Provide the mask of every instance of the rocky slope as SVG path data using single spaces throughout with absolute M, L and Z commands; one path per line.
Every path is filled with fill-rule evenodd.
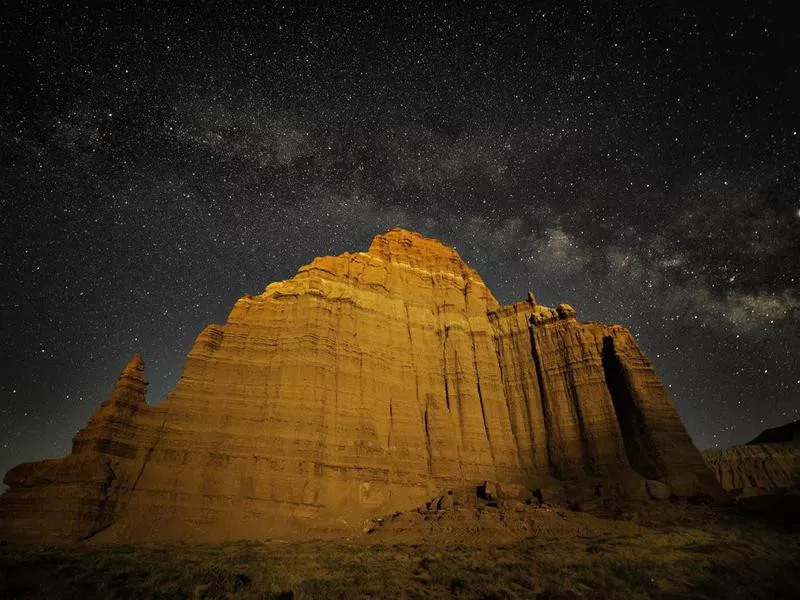
M 704 458 L 722 486 L 727 490 L 739 491 L 745 495 L 772 493 L 800 488 L 800 422 L 794 422 L 783 426 L 766 430 L 747 444 L 733 447 L 723 450 L 708 450 L 703 453 Z
M 76 438 L 69 457 L 18 466 L 5 476 L 9 489 L 0 499 L 0 539 L 56 543 L 185 539 L 203 541 L 277 536 L 309 536 L 360 529 L 366 519 L 415 506 L 446 488 L 475 486 L 485 479 L 552 491 L 567 485 L 634 496 L 662 481 L 669 495 L 717 494 L 720 490 L 684 428 L 651 363 L 625 327 L 578 322 L 572 307 L 547 308 L 534 299 L 501 307 L 477 273 L 463 262 L 455 250 L 415 233 L 396 229 L 375 237 L 368 251 L 314 259 L 289 280 L 268 285 L 262 294 L 238 299 L 225 325 L 209 325 L 197 337 L 175 390 L 158 406 L 147 405 L 142 359 L 135 355 L 122 372 L 115 389 Z

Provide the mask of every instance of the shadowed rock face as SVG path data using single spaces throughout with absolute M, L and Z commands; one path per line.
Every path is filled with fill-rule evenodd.
M 782 426 L 765 430 L 747 444 L 783 443 L 794 442 L 800 442 L 800 421 L 796 421 Z
M 573 307 L 547 308 L 530 300 L 501 307 L 477 273 L 452 249 L 416 233 L 395 229 L 374 238 L 369 251 L 315 259 L 290 280 L 270 284 L 261 295 L 239 298 L 224 325 L 208 325 L 197 337 L 175 390 L 157 407 L 146 404 L 143 362 L 137 354 L 124 369 L 114 390 L 75 439 L 69 457 L 18 466 L 5 476 L 9 489 L 0 500 L 0 538 L 63 544 L 86 538 L 102 542 L 184 539 L 202 541 L 278 536 L 306 536 L 359 529 L 366 518 L 417 506 L 440 490 L 493 480 L 535 488 L 550 486 L 557 480 L 632 489 L 645 478 L 665 482 L 675 495 L 718 494 L 719 487 L 691 441 L 652 366 L 625 327 L 577 322 Z

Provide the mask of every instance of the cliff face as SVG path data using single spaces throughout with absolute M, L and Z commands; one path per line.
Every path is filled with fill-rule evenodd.
M 744 495 L 762 494 L 800 488 L 800 422 L 795 422 L 779 427 L 766 430 L 749 443 L 722 450 L 708 450 L 703 453 L 704 458 L 724 489 L 741 491 Z
M 147 405 L 142 360 L 136 355 L 124 369 L 113 392 L 75 439 L 72 453 L 65 458 L 18 466 L 5 476 L 9 489 L 0 500 L 0 539 L 131 541 L 178 539 L 210 541 L 354 529 L 366 518 L 418 505 L 441 489 L 492 480 L 537 487 L 567 481 L 595 487 L 599 482 L 627 489 L 646 478 L 664 481 L 676 495 L 715 494 L 720 490 L 687 434 L 652 365 L 625 327 L 578 322 L 571 307 L 546 308 L 530 300 L 501 307 L 479 276 L 450 247 L 398 228 L 374 239 L 369 251 L 315 259 L 290 280 L 270 284 L 261 295 L 239 298 L 224 325 L 209 325 L 197 337 L 175 390 L 158 406 Z

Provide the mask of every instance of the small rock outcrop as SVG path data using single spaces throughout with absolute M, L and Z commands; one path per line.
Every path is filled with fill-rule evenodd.
M 289 280 L 268 285 L 262 294 L 238 299 L 225 325 L 209 325 L 197 336 L 175 389 L 157 406 L 146 404 L 143 360 L 136 355 L 123 370 L 113 392 L 76 437 L 69 457 L 18 466 L 6 475 L 7 490 L 0 500 L 0 539 L 48 543 L 188 540 L 208 542 L 258 537 L 303 536 L 356 531 L 366 519 L 414 507 L 438 494 L 443 511 L 452 504 L 442 490 L 475 488 L 484 482 L 505 482 L 486 494 L 500 495 L 538 489 L 543 502 L 566 500 L 566 486 L 588 491 L 604 486 L 658 496 L 723 493 L 688 435 L 655 370 L 626 327 L 579 322 L 572 306 L 541 307 L 532 293 L 526 301 L 501 307 L 478 274 L 451 248 L 412 232 L 395 229 L 375 237 L 368 251 L 314 259 Z

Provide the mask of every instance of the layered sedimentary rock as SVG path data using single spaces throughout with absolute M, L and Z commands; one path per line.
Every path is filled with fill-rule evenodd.
M 142 360 L 136 355 L 123 370 L 115 390 L 75 439 L 72 453 L 66 458 L 19 466 L 5 476 L 9 489 L 0 500 L 0 539 L 64 542 L 87 539 L 103 542 L 181 539 L 209 541 L 354 530 L 372 516 L 416 506 L 444 488 L 472 486 L 489 479 L 534 488 L 560 482 L 623 484 L 651 479 L 666 483 L 674 495 L 717 494 L 719 487 L 686 432 L 651 363 L 625 327 L 578 322 L 570 305 L 549 308 L 537 304 L 535 298 L 501 307 L 478 274 L 453 249 L 414 233 L 396 229 L 375 238 L 368 251 L 315 259 L 289 280 L 268 285 L 262 294 L 238 299 L 225 325 L 209 325 L 197 337 L 175 390 L 158 406 L 147 405 Z
M 741 491 L 745 495 L 763 494 L 796 489 L 800 489 L 800 422 L 795 422 L 780 427 L 766 430 L 747 444 L 720 450 L 708 450 L 703 453 L 704 458 L 722 486 L 727 490 Z

